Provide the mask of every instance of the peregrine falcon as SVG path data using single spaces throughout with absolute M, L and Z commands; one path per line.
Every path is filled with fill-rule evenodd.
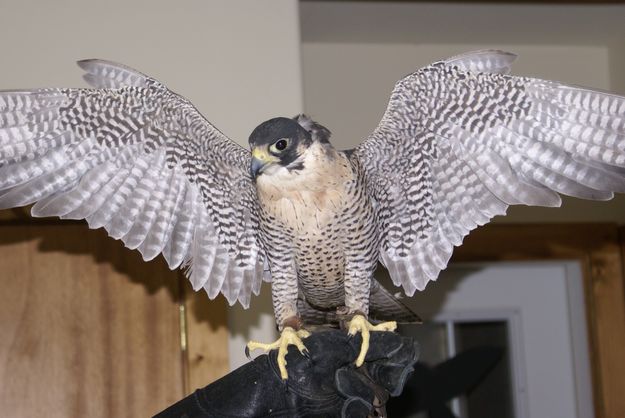
M 404 320 L 415 317 L 372 277 L 379 260 L 389 271 L 394 284 L 410 296 L 436 278 L 466 234 L 516 204 L 559 206 L 559 193 L 589 199 L 606 200 L 625 190 L 625 97 L 543 80 L 507 75 L 515 55 L 489 49 L 457 56 L 420 69 L 397 82 L 378 128 L 354 150 L 340 151 L 331 146 L 329 130 L 305 116 L 272 119 L 259 125 L 249 137 L 251 152 L 234 143 L 205 119 L 191 103 L 152 78 L 127 67 L 102 60 L 79 61 L 91 89 L 52 88 L 0 92 L 0 208 L 33 204 L 32 215 L 86 220 L 90 228 L 103 228 L 149 260 L 161 253 L 172 269 L 183 265 L 195 290 L 204 289 L 211 299 L 222 293 L 231 304 L 249 305 L 251 294 L 258 294 L 263 279 L 271 281 L 273 305 L 281 337 L 275 344 L 249 343 L 248 349 L 280 347 L 282 377 L 287 378 L 284 356 L 287 345 L 294 344 L 303 352 L 304 324 L 344 317 L 350 333 L 363 332 L 363 346 L 357 364 L 365 357 L 369 330 L 393 330 L 394 321 L 372 325 L 367 318 Z

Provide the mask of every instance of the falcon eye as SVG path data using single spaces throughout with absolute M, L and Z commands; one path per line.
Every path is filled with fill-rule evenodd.
M 273 153 L 279 153 L 283 151 L 288 147 L 289 143 L 288 139 L 284 138 L 277 141 L 270 146 L 270 151 Z

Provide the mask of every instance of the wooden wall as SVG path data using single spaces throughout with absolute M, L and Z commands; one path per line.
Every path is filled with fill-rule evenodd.
M 210 303 L 204 294 L 194 294 L 184 279 L 167 268 L 162 258 L 145 264 L 138 253 L 124 248 L 122 244 L 107 237 L 103 230 L 91 231 L 83 224 L 0 225 L 0 410 L 3 416 L 20 417 L 93 417 L 150 416 L 183 397 L 187 393 L 227 373 L 227 338 L 224 302 Z
M 125 249 L 122 244 L 107 237 L 103 230 L 91 231 L 83 223 L 33 223 L 12 212 L 0 228 L 0 415 L 14 417 L 86 417 L 151 416 L 194 390 L 224 375 L 228 370 L 228 340 L 226 304 L 222 297 L 210 303 L 204 293 L 194 293 L 179 273 L 169 271 L 161 258 L 146 264 L 137 252 Z M 625 380 L 625 293 L 623 283 L 623 236 L 614 225 L 578 225 L 488 226 L 472 234 L 454 256 L 455 261 L 574 259 L 581 263 L 584 275 L 593 375 L 595 409 L 597 418 L 621 417 L 625 412 L 622 391 Z

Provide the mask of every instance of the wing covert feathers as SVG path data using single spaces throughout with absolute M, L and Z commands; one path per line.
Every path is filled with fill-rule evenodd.
M 376 215 L 381 237 L 381 260 L 389 270 L 394 283 L 402 286 L 408 295 L 422 289 L 445 268 L 453 250 L 471 230 L 490 221 L 494 216 L 505 214 L 509 205 L 559 206 L 561 202 L 558 193 L 587 199 L 606 200 L 625 190 L 625 98 L 612 94 L 541 80 L 506 75 L 515 56 L 504 52 L 488 50 L 465 54 L 425 67 L 399 81 L 393 91 L 386 111 L 378 127 L 354 152 L 364 168 L 368 189 L 376 204 Z
M 195 290 L 203 288 L 212 299 L 222 292 L 232 305 L 238 300 L 247 308 L 252 293 L 259 293 L 264 256 L 255 236 L 258 226 L 253 185 L 248 173 L 249 153 L 231 141 L 204 119 L 190 103 L 155 80 L 128 67 L 102 60 L 85 60 L 78 63 L 86 71 L 85 80 L 97 89 L 46 89 L 0 92 L 0 207 L 5 208 L 35 203 L 32 209 L 33 216 L 57 216 L 67 219 L 86 219 L 91 228 L 104 227 L 112 237 L 122 240 L 129 248 L 138 249 L 147 261 L 162 253 L 171 269 L 184 265 Z

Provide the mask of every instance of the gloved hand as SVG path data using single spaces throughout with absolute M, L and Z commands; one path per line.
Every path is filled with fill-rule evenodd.
M 369 351 L 361 368 L 355 369 L 354 362 L 360 350 L 361 336 L 348 337 L 344 331 L 330 329 L 316 332 L 304 340 L 309 353 L 308 357 L 301 355 L 294 346 L 290 346 L 286 357 L 289 376 L 286 381 L 281 380 L 276 359 L 277 351 L 259 357 L 175 404 L 159 414 L 155 418 L 255 417 L 366 417 L 374 412 L 380 416 L 385 416 L 384 405 L 389 396 L 399 396 L 418 356 L 418 348 L 415 340 L 390 332 L 372 332 Z

